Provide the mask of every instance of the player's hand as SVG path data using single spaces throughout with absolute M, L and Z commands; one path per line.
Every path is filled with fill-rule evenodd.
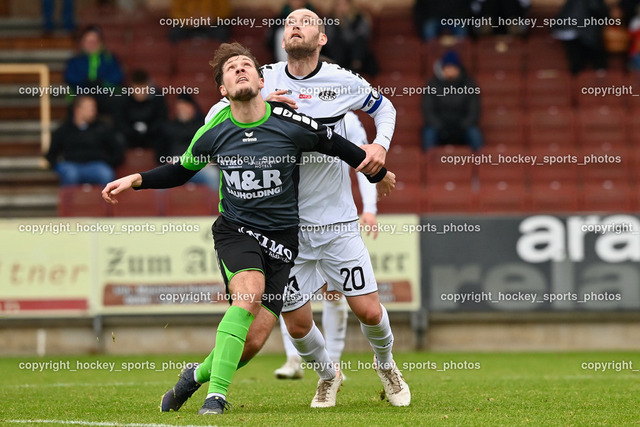
M 373 231 L 373 238 L 376 239 L 378 235 L 378 230 L 377 219 L 376 215 L 370 212 L 363 212 L 360 217 L 360 224 L 366 228 L 367 232 L 366 233 L 368 237 Z
M 107 184 L 101 193 L 102 197 L 107 203 L 114 204 L 118 203 L 117 199 L 114 196 L 132 187 L 136 187 L 142 185 L 142 179 L 141 174 L 137 173 L 135 174 L 129 175 L 111 182 Z
M 362 162 L 366 165 L 361 171 L 367 175 L 372 176 L 379 172 L 385 163 L 386 157 L 386 152 L 385 148 L 378 144 L 374 143 L 360 146 L 366 153 L 366 159 Z
M 395 174 L 388 170 L 387 173 L 383 179 L 376 184 L 378 199 L 379 200 L 384 196 L 388 196 L 395 187 L 396 181 Z
M 299 108 L 298 107 L 295 101 L 295 100 L 292 99 L 282 95 L 286 94 L 287 90 L 282 89 L 284 90 L 278 90 L 271 93 L 265 98 L 265 101 L 272 101 L 281 102 L 286 104 L 295 109 Z

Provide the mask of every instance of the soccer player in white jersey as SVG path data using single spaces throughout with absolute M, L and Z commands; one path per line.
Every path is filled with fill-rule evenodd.
M 314 322 L 309 301 L 325 282 L 317 269 L 321 270 L 328 285 L 328 291 L 339 291 L 345 296 L 351 309 L 361 323 L 361 329 L 374 351 L 374 365 L 391 406 L 409 406 L 412 395 L 392 357 L 393 336 L 386 309 L 380 304 L 375 277 L 368 252 L 360 235 L 357 220 L 357 212 L 351 191 L 349 172 L 331 157 L 308 152 L 300 168 L 299 197 L 300 230 L 299 237 L 299 254 L 292 269 L 282 314 L 293 343 L 303 360 L 312 363 L 320 378 L 315 395 L 311 403 L 312 407 L 335 407 L 337 393 L 344 378 L 338 366 L 332 362 L 326 350 L 324 338 Z M 358 75 L 337 65 L 319 61 L 320 51 L 327 41 L 322 20 L 312 10 L 298 9 L 289 14 L 285 27 L 283 43 L 289 60 L 261 67 L 265 83 L 262 92 L 268 100 L 283 102 L 331 127 L 341 135 L 345 135 L 344 116 L 348 111 L 361 109 L 375 120 L 377 134 L 372 144 L 361 147 L 367 151 L 368 165 L 361 170 L 366 174 L 375 174 L 383 165 L 395 125 L 395 110 L 390 101 L 375 91 L 369 83 Z M 247 357 L 256 349 L 251 346 L 251 336 L 259 336 L 263 331 L 250 332 L 243 357 Z M 222 100 L 209 111 L 207 121 L 227 104 Z
M 328 354 L 332 361 L 339 364 L 345 344 L 348 314 L 348 304 L 340 292 L 323 293 L 324 297 L 322 301 L 323 308 L 322 317 L 322 326 Z M 358 183 L 363 205 L 363 209 L 360 218 L 361 225 L 365 227 L 368 235 L 372 233 L 375 239 L 377 235 L 377 193 L 375 185 L 369 182 L 363 174 L 357 174 Z M 280 317 L 280 323 L 283 342 L 287 359 L 284 365 L 273 372 L 278 379 L 295 379 L 302 378 L 304 371 L 301 365 L 302 360 L 292 342 L 285 325 L 283 317 Z M 355 113 L 350 111 L 344 117 L 347 140 L 362 146 L 368 144 L 366 131 Z

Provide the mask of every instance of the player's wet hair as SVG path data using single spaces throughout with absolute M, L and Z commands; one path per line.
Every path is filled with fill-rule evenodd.
M 216 51 L 213 58 L 209 63 L 213 68 L 213 76 L 218 88 L 222 85 L 223 67 L 226 62 L 231 58 L 239 56 L 246 56 L 251 60 L 258 71 L 260 77 L 262 77 L 262 73 L 260 69 L 260 64 L 249 49 L 237 42 L 231 43 L 223 43 Z

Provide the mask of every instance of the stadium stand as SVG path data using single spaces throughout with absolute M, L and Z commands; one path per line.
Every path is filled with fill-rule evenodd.
M 610 206 L 634 207 L 640 161 L 640 122 L 635 119 L 640 111 L 640 96 L 595 96 L 583 93 L 584 87 L 634 86 L 640 79 L 638 75 L 626 74 L 616 67 L 606 72 L 587 71 L 575 77 L 570 76 L 562 44 L 550 36 L 548 29 L 535 28 L 526 39 L 508 36 L 492 36 L 460 39 L 446 36 L 423 43 L 414 31 L 410 6 L 385 6 L 380 9 L 363 5 L 372 18 L 374 32 L 371 46 L 380 65 L 380 73 L 371 82 L 386 93 L 397 108 L 398 116 L 392 149 L 388 154 L 388 164 L 404 185 L 398 196 L 405 208 L 415 212 L 491 212 L 493 208 L 511 211 L 527 208 L 537 212 L 570 211 L 597 207 L 586 191 L 597 191 L 606 200 L 614 200 L 613 193 L 622 195 Z M 422 136 L 421 96 L 407 94 L 407 88 L 424 88 L 433 71 L 434 62 L 450 49 L 454 49 L 480 86 L 483 109 L 481 123 L 486 148 L 476 154 L 515 150 L 524 155 L 536 155 L 539 161 L 550 156 L 620 156 L 622 163 L 594 163 L 580 166 L 564 161 L 551 165 L 521 166 L 453 165 L 442 161 L 442 155 L 472 155 L 471 151 L 461 146 L 444 146 L 425 154 L 418 153 Z M 127 73 L 140 66 L 147 69 L 159 87 L 174 89 L 166 98 L 170 107 L 175 101 L 176 89 L 197 90 L 194 97 L 204 112 L 221 97 L 212 82 L 208 62 L 220 41 L 197 38 L 170 44 L 168 27 L 156 24 L 167 12 L 137 9 L 128 15 L 109 5 L 99 8 L 83 8 L 78 11 L 80 24 L 97 23 L 102 27 L 108 48 L 119 56 Z M 58 195 L 56 174 L 41 165 L 40 155 L 38 98 L 18 95 L 18 87 L 23 84 L 36 85 L 31 77 L 0 74 L 0 204 L 3 216 L 29 215 L 33 216 L 70 215 L 69 206 L 78 205 L 73 212 L 83 212 L 83 189 L 68 190 Z M 61 85 L 64 63 L 73 53 L 76 43 L 68 36 L 40 37 L 39 22 L 25 20 L 13 27 L 0 30 L 9 36 L 0 39 L 0 58 L 1 62 L 44 63 L 50 67 L 52 85 Z M 242 28 L 230 26 L 230 39 L 249 45 L 262 63 L 272 62 L 271 54 L 264 42 L 267 27 Z M 150 153 L 128 152 L 125 163 L 118 169 L 118 175 L 152 167 L 155 163 Z M 179 212 L 172 191 L 164 201 L 154 201 L 146 211 L 161 214 Z M 56 129 L 67 110 L 64 96 L 53 96 L 51 110 L 52 128 Z M 267 7 L 234 9 L 233 16 L 263 18 L 275 16 L 275 11 Z M 539 3 L 529 13 L 537 18 L 554 16 L 556 8 Z M 376 134 L 373 120 L 365 117 L 362 121 L 371 142 Z M 525 195 L 509 204 L 507 200 L 514 187 Z M 204 212 L 209 208 L 193 206 L 194 212 Z M 136 206 L 134 214 L 145 211 Z M 619 202 L 629 196 L 629 204 Z M 568 196 L 577 190 L 579 197 Z M 609 189 L 603 182 L 613 182 Z M 94 213 L 104 212 L 100 206 Z

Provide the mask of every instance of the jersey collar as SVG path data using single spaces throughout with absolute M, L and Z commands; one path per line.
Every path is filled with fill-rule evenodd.
M 322 66 L 322 61 L 318 61 L 318 63 L 315 69 L 309 74 L 308 75 L 301 78 L 296 77 L 291 74 L 290 73 L 288 69 L 288 63 L 285 67 L 285 72 L 288 77 L 294 80 L 305 80 L 310 78 L 316 75 L 320 70 Z

